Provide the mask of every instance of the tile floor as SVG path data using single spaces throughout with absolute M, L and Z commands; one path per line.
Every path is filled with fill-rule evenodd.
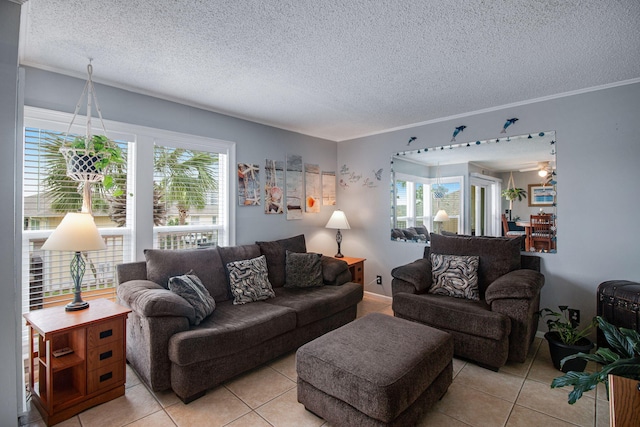
M 329 427 L 328 423 L 307 411 L 296 400 L 296 385 L 295 353 L 291 353 L 251 371 L 207 392 L 205 396 L 185 406 L 172 392 L 152 393 L 140 381 L 133 370 L 127 366 L 127 379 L 125 396 L 87 410 L 57 426 L 64 427 L 145 427 L 227 426 L 231 427 L 268 426 L 320 426 Z M 447 393 L 420 422 L 418 426 L 506 426 L 510 427 L 529 426 L 585 426 L 596 427 L 609 425 L 609 411 L 604 388 L 585 394 L 574 406 L 566 403 L 567 391 L 549 388 L 550 381 L 560 373 L 552 367 L 545 341 L 537 338 L 525 364 L 509 364 L 496 373 L 454 358 L 454 379 Z M 359 317 L 371 312 L 380 312 L 392 315 L 391 300 L 365 294 L 365 298 L 358 308 Z M 26 425 L 32 427 L 45 426 L 37 410 L 31 405 L 31 410 L 25 418 Z

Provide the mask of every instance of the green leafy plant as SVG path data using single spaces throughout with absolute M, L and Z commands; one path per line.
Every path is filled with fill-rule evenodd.
M 98 160 L 93 164 L 97 170 L 104 175 L 103 184 L 104 189 L 108 191 L 112 189 L 114 198 L 123 194 L 123 190 L 117 187 L 113 173 L 117 166 L 126 163 L 123 153 L 117 143 L 103 135 L 92 135 L 90 143 L 88 145 L 86 136 L 77 136 L 71 141 L 63 141 L 62 148 L 70 148 L 76 150 L 86 150 L 88 155 L 95 157 Z
M 517 200 L 520 201 L 527 198 L 527 191 L 522 188 L 512 187 L 514 188 L 508 188 L 502 191 L 501 195 L 510 202 L 510 210 L 514 209 L 513 208 L 513 201 Z
M 569 372 L 562 376 L 554 379 L 551 384 L 551 388 L 570 386 L 574 387 L 568 396 L 568 403 L 573 404 L 582 396 L 585 391 L 593 390 L 599 382 L 606 385 L 608 396 L 608 375 L 612 374 L 640 381 L 640 335 L 637 331 L 625 328 L 617 328 L 598 315 L 594 320 L 604 335 L 611 348 L 601 347 L 593 354 L 580 353 L 563 358 L 562 363 L 568 360 L 579 358 L 601 364 L 602 368 L 594 373 L 580 372 Z
M 573 345 L 582 339 L 587 337 L 595 325 L 595 319 L 588 325 L 582 329 L 578 328 L 578 323 L 571 320 L 568 313 L 569 307 L 565 305 L 566 306 L 559 306 L 560 312 L 556 312 L 548 308 L 541 309 L 538 313 L 541 317 L 549 317 L 546 321 L 549 332 L 555 332 L 564 344 L 568 344 Z

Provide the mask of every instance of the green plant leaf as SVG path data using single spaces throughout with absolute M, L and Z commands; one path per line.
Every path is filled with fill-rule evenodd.
M 613 374 L 640 381 L 640 355 L 637 351 L 640 343 L 640 335 L 636 331 L 624 328 L 617 328 L 598 316 L 595 320 L 603 332 L 607 341 L 612 348 L 601 347 L 593 354 L 581 353 L 566 357 L 562 360 L 562 364 L 569 360 L 578 358 L 602 364 L 601 370 L 593 373 L 577 372 L 570 372 L 553 380 L 551 384 L 551 388 L 570 386 L 574 387 L 568 396 L 568 403 L 573 404 L 581 397 L 584 392 L 594 389 L 598 383 L 604 383 L 608 387 L 608 375 Z
M 597 322 L 607 341 L 615 350 L 618 353 L 625 358 L 633 357 L 634 353 L 634 346 L 629 343 L 624 335 L 614 326 L 604 320 L 601 316 L 597 316 Z
M 106 190 L 110 190 L 114 185 L 114 180 L 112 176 L 110 175 L 106 176 L 105 176 L 103 180 L 103 185 Z

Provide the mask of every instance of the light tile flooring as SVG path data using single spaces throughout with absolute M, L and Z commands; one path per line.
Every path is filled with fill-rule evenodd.
M 223 426 L 235 427 L 256 426 L 326 426 L 330 425 L 308 411 L 297 402 L 296 387 L 295 352 L 251 371 L 207 392 L 205 396 L 185 406 L 172 392 L 152 393 L 140 381 L 133 370 L 127 366 L 127 379 L 125 396 L 87 410 L 57 426 L 63 427 L 117 427 L 121 426 L 138 427 L 148 426 L 152 427 Z M 445 396 L 428 412 L 418 425 L 455 427 L 470 426 L 506 426 L 510 427 L 529 426 L 585 426 L 596 427 L 609 425 L 609 411 L 604 388 L 599 388 L 586 394 L 574 405 L 567 404 L 567 390 L 551 389 L 549 385 L 552 379 L 561 374 L 552 367 L 545 341 L 537 338 L 525 364 L 509 364 L 496 373 L 454 358 L 454 380 Z M 365 298 L 358 308 L 359 317 L 371 312 L 380 312 L 392 315 L 390 301 L 365 293 Z M 26 418 L 27 426 L 40 427 L 45 425 L 33 405 Z

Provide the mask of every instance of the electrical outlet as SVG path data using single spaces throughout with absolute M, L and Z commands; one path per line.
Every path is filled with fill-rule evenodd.
M 382 285 L 382 277 L 379 275 L 377 275 L 376 278 L 376 284 L 381 285 Z
M 569 318 L 572 324 L 577 326 L 580 322 L 580 310 L 576 309 L 568 309 Z

